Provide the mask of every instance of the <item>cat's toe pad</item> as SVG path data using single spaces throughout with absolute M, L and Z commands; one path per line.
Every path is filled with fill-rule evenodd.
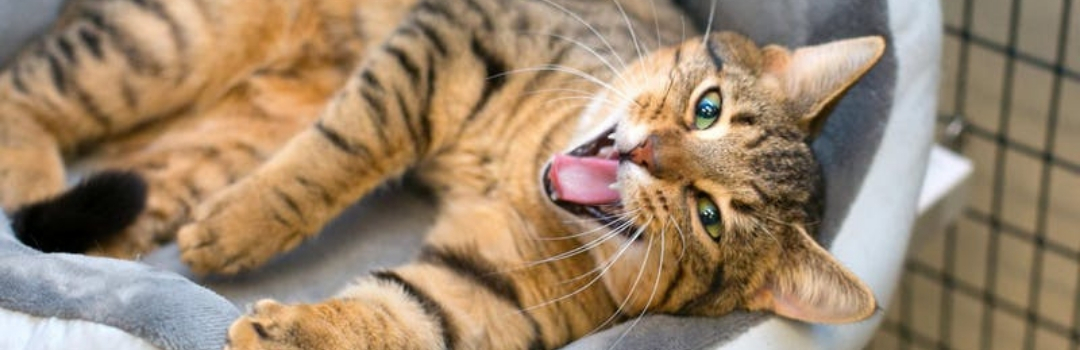
M 236 245 L 233 239 L 225 236 L 219 231 L 201 223 L 194 223 L 182 227 L 178 233 L 177 241 L 181 252 L 181 259 L 196 274 L 203 275 L 211 273 L 226 275 L 234 274 L 252 267 L 255 263 L 247 257 L 244 250 Z
M 228 332 L 227 349 L 292 349 L 311 348 L 307 342 L 332 341 L 326 334 L 322 334 L 321 330 L 330 330 L 334 327 L 328 327 L 315 310 L 318 305 L 283 305 L 267 298 L 256 303 L 249 315 L 243 316 L 230 326 Z

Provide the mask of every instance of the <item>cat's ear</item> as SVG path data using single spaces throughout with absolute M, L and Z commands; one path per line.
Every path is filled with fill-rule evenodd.
M 845 268 L 806 234 L 800 233 L 802 241 L 788 247 L 781 255 L 779 263 L 776 268 L 767 278 L 766 284 L 756 294 L 749 305 L 751 309 L 766 309 L 785 317 L 807 322 L 833 324 L 860 321 L 872 315 L 878 308 L 873 292 L 856 276 Z
M 792 110 L 799 115 L 799 123 L 812 135 L 816 135 L 824 121 L 823 113 L 880 59 L 885 51 L 885 40 L 877 35 L 836 41 L 818 45 L 799 48 L 792 52 L 778 46 L 769 46 L 763 49 L 764 57 L 764 75 L 776 78 L 780 88 L 791 103 Z

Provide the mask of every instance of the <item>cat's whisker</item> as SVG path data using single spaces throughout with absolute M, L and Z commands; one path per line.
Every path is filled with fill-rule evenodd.
M 574 224 L 591 223 L 597 220 L 593 218 L 569 218 L 559 221 L 565 224 Z M 616 219 L 612 221 L 620 221 L 627 218 L 630 212 L 626 212 L 622 214 L 618 214 L 606 217 L 604 218 Z M 560 237 L 565 237 L 564 235 Z
M 631 289 L 615 311 L 606 320 L 586 334 L 590 334 L 604 328 L 613 321 L 619 315 L 621 315 L 626 306 L 632 298 L 641 279 L 644 274 L 644 272 L 650 258 L 650 254 L 655 236 L 650 235 L 646 249 L 645 256 L 632 284 L 631 285 Z
M 654 25 L 656 31 L 656 35 L 657 45 L 656 50 L 660 50 L 662 47 L 666 46 L 663 41 L 660 28 L 659 21 L 659 15 L 656 8 L 655 4 L 655 0 L 650 0 L 650 6 L 653 13 Z
M 504 76 L 523 73 L 546 71 L 554 71 L 573 75 L 584 79 L 606 89 L 622 98 L 626 101 L 634 103 L 634 99 L 628 97 L 625 93 L 606 82 L 592 75 L 577 69 L 553 64 L 548 64 L 534 67 L 517 69 L 504 72 L 492 75 L 487 79 L 493 79 Z
M 605 267 L 609 265 L 614 263 L 614 257 L 613 257 L 606 260 L 602 263 L 588 271 L 577 276 L 573 277 L 561 281 L 556 285 L 564 285 L 568 284 L 573 283 L 586 278 L 595 274 L 599 274 L 602 275 L 605 270 Z M 633 242 L 624 242 L 623 244 L 629 244 Z
M 628 210 L 621 213 L 603 217 L 606 219 L 629 219 L 630 215 L 641 211 L 643 210 L 639 208 L 640 209 Z M 593 218 L 574 218 L 559 220 L 564 223 L 588 223 L 597 221 Z
M 523 93 L 523 95 L 529 96 L 543 94 L 550 94 L 563 93 L 569 95 L 566 97 L 590 98 L 597 103 L 602 102 L 612 107 L 619 107 L 618 103 L 606 97 L 607 95 L 588 90 L 568 88 L 549 88 L 545 89 L 530 90 Z
M 682 43 L 686 41 L 686 25 L 685 16 L 679 16 L 680 22 L 681 36 L 679 42 Z
M 618 0 L 611 0 L 615 5 L 619 11 L 624 20 L 627 29 L 631 37 L 632 42 L 636 51 L 638 61 L 641 61 L 645 55 L 641 46 L 641 43 L 637 36 L 633 26 L 625 10 L 621 4 Z
M 612 45 L 596 28 L 572 11 L 550 0 L 540 0 L 565 13 L 583 25 L 603 43 L 610 52 L 611 51 L 624 71 L 627 67 L 626 63 L 617 52 Z
M 612 0 L 616 6 L 624 20 L 624 22 L 629 33 L 637 55 L 637 59 L 635 64 L 640 65 L 644 64 L 645 54 L 641 46 L 641 42 L 637 36 L 629 17 L 622 5 L 618 0 Z M 648 81 L 644 70 L 639 70 L 637 78 L 642 82 Z
M 636 208 L 636 210 L 623 211 L 622 213 L 605 216 L 604 219 L 609 219 L 611 223 L 602 225 L 604 227 L 610 227 L 614 223 L 618 223 L 618 221 L 625 221 L 630 219 L 632 215 L 642 211 L 642 208 Z M 586 224 L 595 223 L 596 218 L 576 217 L 559 220 L 559 223 L 568 224 Z M 569 237 L 569 235 L 561 235 L 561 237 Z M 574 235 L 581 235 L 580 234 L 572 234 Z
M 607 89 L 622 98 L 622 101 L 632 103 L 637 103 L 634 99 L 630 98 L 626 91 L 617 88 L 606 80 L 576 68 L 573 68 L 558 64 L 549 64 L 538 67 L 552 70 L 556 70 L 577 76 L 587 80 Z M 620 80 L 626 83 L 623 75 L 619 73 Z M 632 86 L 628 82 L 626 86 Z
M 681 247 L 679 256 L 676 261 L 676 263 L 680 263 L 686 255 L 687 247 L 686 234 L 679 225 L 674 216 L 669 214 L 669 220 L 672 224 L 672 225 L 676 230 L 680 239 L 680 243 Z
M 602 278 L 626 251 L 632 246 L 634 241 L 642 234 L 648 224 L 652 220 L 651 218 L 646 224 L 638 229 L 631 239 L 624 243 L 620 249 L 606 265 L 602 271 L 585 285 L 563 296 L 534 305 L 522 308 L 522 311 L 527 312 L 542 307 L 553 304 L 572 297 L 586 290 L 591 287 Z
M 712 0 L 710 7 L 708 20 L 707 25 L 703 33 L 702 42 L 702 46 L 707 45 L 715 18 L 716 8 L 718 0 Z
M 636 327 L 636 326 L 648 311 L 654 301 L 660 282 L 660 276 L 663 270 L 665 246 L 664 245 L 665 240 L 661 239 L 660 241 L 661 247 L 658 268 L 653 287 L 649 297 L 641 311 L 634 320 L 611 345 L 608 349 L 614 349 L 616 345 L 620 343 L 632 329 Z M 666 229 L 666 228 L 661 230 L 661 236 Z M 648 253 L 646 253 L 646 262 L 648 259 Z M 651 237 L 650 239 L 650 247 L 651 245 Z M 642 269 L 644 271 L 644 264 Z
M 544 102 L 547 104 L 555 103 L 570 100 L 582 100 L 587 101 L 593 103 L 602 103 L 614 108 L 618 108 L 618 105 L 608 100 L 599 100 L 592 96 L 568 96 L 554 99 L 552 99 Z
M 575 95 L 568 94 L 562 97 L 545 101 L 542 103 L 549 104 L 569 100 L 581 100 L 589 102 L 576 105 L 576 107 L 584 107 L 591 104 L 598 104 L 607 106 L 611 108 L 618 108 L 622 106 L 617 102 L 605 97 L 601 97 L 601 95 L 607 96 L 604 94 L 586 94 L 586 91 L 569 89 L 544 89 L 548 91 L 537 91 L 524 93 L 523 95 L 537 95 L 543 93 L 557 93 L 557 90 L 563 90 L 567 93 L 575 92 L 579 92 L 579 94 Z
M 603 266 L 609 265 L 611 263 L 617 258 L 615 257 L 611 257 L 599 266 L 591 270 L 580 275 L 563 281 L 559 283 L 560 285 L 570 283 L 582 279 L 599 271 L 603 269 Z M 618 229 L 619 234 L 624 234 L 624 232 L 632 226 L 630 225 L 626 225 Z M 635 235 L 631 235 L 633 238 L 623 243 L 624 245 L 628 244 L 632 244 L 637 239 Z M 639 236 L 643 231 L 640 229 L 634 233 Z
M 567 41 L 585 50 L 595 57 L 611 71 L 615 78 L 620 80 L 624 84 L 630 85 L 625 79 L 620 70 L 615 67 L 610 61 L 594 49 L 580 41 L 572 38 L 557 34 L 549 33 L 525 33 L 528 34 L 533 34 L 546 35 L 550 37 Z M 617 53 L 613 52 L 611 53 L 618 59 L 619 57 Z M 623 68 L 626 69 L 626 64 L 620 62 Z
M 563 88 L 550 88 L 546 89 L 529 90 L 523 93 L 523 95 L 536 95 L 550 93 L 578 93 L 574 96 L 591 96 L 598 95 L 593 91 L 585 90 L 581 89 Z
M 626 227 L 630 226 L 627 222 L 626 218 L 614 217 L 616 219 L 611 222 L 600 226 L 581 233 L 567 235 L 548 237 L 543 237 L 533 238 L 537 241 L 557 241 L 575 239 L 589 235 L 601 230 L 607 229 L 615 231 L 622 229 Z M 566 220 L 562 222 L 566 224 L 585 223 L 595 221 L 592 219 L 574 219 L 572 220 Z
M 609 239 L 619 235 L 625 229 L 632 226 L 632 222 L 628 221 L 625 221 L 617 228 L 608 233 L 604 234 L 600 237 L 573 249 L 541 260 L 528 263 L 527 267 L 529 267 L 552 262 L 564 259 L 586 252 L 602 244 Z

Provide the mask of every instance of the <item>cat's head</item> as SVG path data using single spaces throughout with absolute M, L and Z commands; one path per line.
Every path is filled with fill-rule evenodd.
M 714 316 L 737 310 L 767 310 L 792 319 L 824 323 L 854 322 L 872 315 L 877 306 L 872 291 L 812 239 L 820 209 L 821 172 L 808 143 L 816 134 L 830 108 L 883 55 L 885 44 L 879 36 L 851 39 L 790 50 L 776 46 L 760 47 L 738 34 L 719 33 L 656 52 L 623 70 L 597 97 L 583 118 L 588 127 L 568 153 L 556 156 L 545 171 L 544 185 L 555 204 L 584 224 L 578 229 L 595 232 L 580 239 L 589 246 L 608 289 L 627 313 L 645 311 Z

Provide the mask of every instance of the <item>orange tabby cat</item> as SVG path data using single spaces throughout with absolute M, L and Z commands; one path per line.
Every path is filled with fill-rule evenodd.
M 55 199 L 27 207 L 15 217 L 25 241 L 62 242 L 69 228 L 52 225 L 42 218 L 87 206 L 104 187 L 136 192 L 146 180 L 147 206 L 125 197 L 130 210 L 109 217 L 136 220 L 119 235 L 85 244 L 92 253 L 131 257 L 177 235 L 183 260 L 199 273 L 230 274 L 257 267 L 312 235 L 346 207 L 382 183 L 410 171 L 432 187 L 442 206 L 417 261 L 368 276 L 325 303 L 288 306 L 265 300 L 228 330 L 230 348 L 430 349 L 435 348 L 555 348 L 598 329 L 646 313 L 717 316 L 736 310 L 764 310 L 807 322 L 840 323 L 865 319 L 877 306 L 870 290 L 812 240 L 819 209 L 820 174 L 808 144 L 833 103 L 882 56 L 885 42 L 878 37 L 860 38 L 789 50 L 775 46 L 760 47 L 736 33 L 713 34 L 684 41 L 679 11 L 667 2 L 635 1 L 374 1 L 370 0 L 75 1 L 55 31 L 27 51 L 0 75 L 0 152 L 0 201 L 8 210 L 54 196 L 63 188 L 62 156 L 93 145 L 91 169 L 123 169 L 132 173 L 100 176 Z

